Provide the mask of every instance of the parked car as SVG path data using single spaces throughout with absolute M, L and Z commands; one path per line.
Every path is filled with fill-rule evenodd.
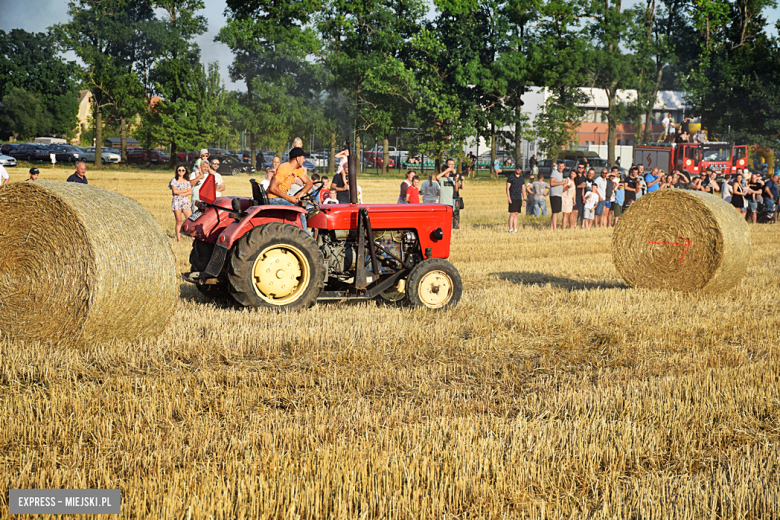
M 6 155 L 10 156 L 9 152 L 13 151 L 13 150 L 17 149 L 20 144 L 18 143 L 4 143 L 0 149 L 0 153 Z
M 183 164 L 189 166 L 193 165 L 195 161 L 200 157 L 197 151 L 177 151 L 177 164 Z
M 49 151 L 48 146 L 32 143 L 23 143 L 14 150 L 10 151 L 6 154 L 17 159 L 17 160 L 38 161 L 49 160 Z
M 150 153 L 146 150 L 141 148 L 135 148 L 137 149 L 128 150 L 127 157 L 127 164 L 145 164 Z M 165 154 L 153 149 L 151 152 L 151 158 L 150 162 L 153 164 L 158 164 L 167 162 L 171 159 Z
M 107 147 L 101 147 L 101 164 L 118 164 L 121 160 L 121 156 L 118 151 Z M 96 154 L 96 147 L 85 147 L 81 155 L 82 159 L 88 162 L 95 162 Z
M 307 169 L 310 172 L 316 172 L 316 165 L 308 159 L 305 159 L 303 163 L 303 167 Z M 282 157 L 281 159 L 282 163 L 290 161 L 289 160 L 289 156 L 287 152 L 285 152 Z
M 50 151 L 55 152 L 57 162 L 74 162 L 81 157 L 82 152 L 81 149 L 73 145 L 67 144 L 53 144 L 49 146 Z
M 544 178 L 548 178 L 551 176 L 553 161 L 549 159 L 546 159 L 539 161 L 538 166 L 539 173 L 541 173 Z M 573 160 L 564 160 L 565 168 L 563 174 L 564 178 L 568 177 L 569 173 L 571 169 L 576 167 L 576 162 Z
M 17 165 L 17 160 L 13 157 L 5 155 L 0 154 L 0 165 L 4 166 L 5 167 L 12 167 Z
M 209 160 L 217 159 L 221 162 L 217 172 L 223 175 L 236 175 L 240 173 L 255 173 L 256 169 L 251 164 L 239 161 L 235 156 L 219 154 L 212 155 L 210 154 Z

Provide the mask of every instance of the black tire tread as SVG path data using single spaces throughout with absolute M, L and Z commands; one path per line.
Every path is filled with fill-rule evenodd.
M 255 228 L 242 237 L 235 245 L 228 266 L 229 289 L 232 296 L 237 302 L 245 306 L 272 308 L 282 310 L 293 310 L 307 308 L 313 305 L 324 288 L 326 273 L 324 257 L 311 236 L 299 227 L 278 222 L 273 222 Z M 298 300 L 285 306 L 275 306 L 263 300 L 254 292 L 253 281 L 246 279 L 251 275 L 251 271 L 256 255 L 268 246 L 275 244 L 292 244 L 311 258 L 311 267 L 310 286 Z
M 463 287 L 462 280 L 456 268 L 447 260 L 434 258 L 425 260 L 416 265 L 409 274 L 406 285 L 406 299 L 412 307 L 428 308 L 421 300 L 418 293 L 418 287 L 420 279 L 429 272 L 436 270 L 444 271 L 449 276 L 452 281 L 454 289 L 452 297 L 448 303 L 442 308 L 431 310 L 443 310 L 455 307 L 458 303 L 462 295 L 462 291 Z

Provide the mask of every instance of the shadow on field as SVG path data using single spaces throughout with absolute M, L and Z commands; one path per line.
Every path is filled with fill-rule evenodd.
M 502 280 L 525 286 L 543 286 L 549 284 L 553 287 L 565 289 L 572 291 L 577 290 L 598 289 L 629 288 L 626 284 L 619 282 L 599 281 L 601 282 L 588 282 L 559 277 L 539 272 L 500 272 L 498 273 L 491 273 L 490 276 L 494 276 Z

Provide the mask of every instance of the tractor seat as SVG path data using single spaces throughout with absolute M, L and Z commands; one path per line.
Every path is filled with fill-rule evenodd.
M 254 179 L 249 179 L 252 187 L 252 198 L 255 205 L 269 205 L 269 199 L 265 190 L 261 184 Z

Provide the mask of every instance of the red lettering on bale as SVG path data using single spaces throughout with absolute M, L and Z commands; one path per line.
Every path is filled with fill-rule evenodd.
M 684 243 L 669 242 L 665 242 L 649 241 L 646 243 L 657 245 L 662 245 L 683 246 L 684 248 L 683 252 L 677 263 L 681 263 L 688 249 L 693 242 L 693 240 L 686 239 L 679 235 L 678 234 L 678 238 L 682 239 Z

